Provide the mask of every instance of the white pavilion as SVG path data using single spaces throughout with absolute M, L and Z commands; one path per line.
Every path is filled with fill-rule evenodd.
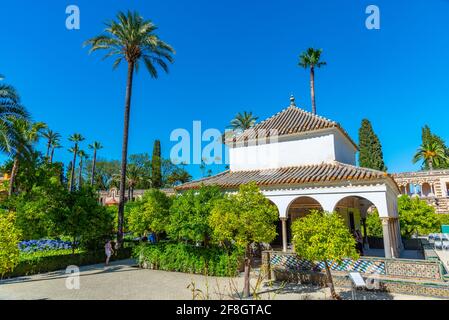
M 392 177 L 384 172 L 356 166 L 357 146 L 342 127 L 337 123 L 299 108 L 295 104 L 295 98 L 291 97 L 290 106 L 271 117 L 257 124 L 252 128 L 226 140 L 229 150 L 230 169 L 217 175 L 190 182 L 177 187 L 177 191 L 198 188 L 202 185 L 216 185 L 228 192 L 235 192 L 243 184 L 254 181 L 268 199 L 277 206 L 280 220 L 278 227 L 279 238 L 277 239 L 283 250 L 288 252 L 291 240 L 290 226 L 292 221 L 315 209 L 339 213 L 344 219 L 351 230 L 366 229 L 365 220 L 371 209 L 376 207 L 382 221 L 385 258 L 398 258 L 403 249 L 398 218 L 397 201 L 400 191 Z

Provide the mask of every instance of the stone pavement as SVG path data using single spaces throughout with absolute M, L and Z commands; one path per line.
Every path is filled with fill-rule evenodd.
M 4 280 L 0 280 L 0 299 L 16 299 L 37 300 L 41 299 L 60 300 L 86 300 L 95 299 L 99 300 L 116 299 L 120 300 L 133 299 L 138 300 L 143 299 L 147 300 L 158 299 L 164 300 L 193 299 L 192 290 L 187 287 L 192 284 L 202 292 L 197 291 L 196 299 L 227 299 L 238 298 L 234 288 L 243 289 L 243 280 L 241 276 L 233 279 L 210 277 L 180 273 L 135 268 L 133 259 L 113 262 L 107 269 L 102 264 L 83 267 L 80 268 L 80 290 L 70 290 L 66 288 L 66 282 L 67 276 L 64 270 L 45 274 Z M 329 290 L 312 286 L 296 285 L 288 285 L 281 288 L 276 288 L 261 286 L 261 299 L 289 300 L 329 299 Z M 424 297 L 417 297 L 397 294 L 377 293 L 357 293 L 357 299 L 378 300 L 431 299 Z M 346 289 L 339 291 L 344 299 L 351 299 L 351 292 Z M 254 276 L 252 280 L 252 285 L 256 285 L 257 280 Z

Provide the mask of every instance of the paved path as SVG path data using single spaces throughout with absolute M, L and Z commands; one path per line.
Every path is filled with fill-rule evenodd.
M 27 277 L 4 280 L 0 281 L 0 299 L 24 299 L 28 300 L 47 299 L 69 300 L 78 299 L 84 300 L 93 299 L 103 300 L 108 299 L 143 299 L 147 300 L 156 299 L 192 299 L 192 290 L 186 287 L 193 283 L 203 292 L 198 294 L 197 299 L 204 299 L 208 297 L 216 299 L 231 299 L 237 290 L 232 289 L 236 287 L 241 290 L 243 286 L 243 278 L 239 277 L 234 279 L 209 277 L 179 273 L 139 269 L 134 266 L 134 261 L 130 260 L 112 262 L 110 267 L 105 268 L 101 265 L 94 265 L 80 268 L 80 290 L 70 290 L 66 288 L 66 282 L 67 276 L 64 271 L 60 271 Z M 261 286 L 261 297 L 265 299 L 275 299 L 279 300 L 286 299 L 300 300 L 309 299 L 328 299 L 328 290 L 312 286 L 290 285 L 279 290 L 273 288 Z M 429 298 L 380 293 L 359 293 L 357 299 L 429 299 Z M 344 289 L 340 294 L 346 299 L 351 299 L 351 293 Z M 252 284 L 256 285 L 257 279 L 252 279 Z

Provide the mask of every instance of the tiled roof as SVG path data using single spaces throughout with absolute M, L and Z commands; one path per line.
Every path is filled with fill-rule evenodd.
M 261 135 L 271 136 L 282 136 L 292 134 L 302 133 L 331 128 L 337 128 L 348 138 L 355 147 L 357 146 L 345 131 L 338 123 L 296 107 L 293 100 L 290 106 L 269 118 L 257 124 L 252 128 L 245 131 L 236 137 L 233 137 L 227 140 L 227 142 L 241 142 L 254 139 Z
M 231 189 L 238 188 L 239 185 L 251 182 L 255 182 L 260 186 L 289 185 L 314 184 L 316 183 L 346 181 L 367 181 L 378 180 L 388 178 L 394 183 L 387 173 L 371 169 L 363 168 L 337 162 L 332 163 L 326 163 L 315 165 L 298 166 L 267 170 L 237 171 L 226 171 L 214 176 L 187 183 L 176 187 L 176 190 L 183 190 L 199 188 L 202 185 L 217 185 L 223 188 Z

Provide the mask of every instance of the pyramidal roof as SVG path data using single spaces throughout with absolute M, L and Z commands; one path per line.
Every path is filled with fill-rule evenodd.
M 352 144 L 357 148 L 357 146 L 344 129 L 336 122 L 304 110 L 296 106 L 293 96 L 291 99 L 291 105 L 267 119 L 257 124 L 253 127 L 243 132 L 229 141 L 240 142 L 248 140 L 256 139 L 261 135 L 266 137 L 273 136 L 282 136 L 316 131 L 319 130 L 331 128 L 336 128 L 340 130 L 343 135 L 347 137 Z

